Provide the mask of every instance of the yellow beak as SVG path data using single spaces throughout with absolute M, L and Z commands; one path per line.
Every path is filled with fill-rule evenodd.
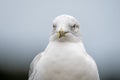
M 65 37 L 65 34 L 68 32 L 64 32 L 62 28 L 61 28 L 59 32 L 57 32 L 58 38 Z

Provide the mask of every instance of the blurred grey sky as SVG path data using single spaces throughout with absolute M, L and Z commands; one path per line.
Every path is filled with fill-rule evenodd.
M 34 57 L 35 55 L 44 50 L 48 43 L 48 41 L 52 28 L 52 20 L 57 16 L 63 14 L 67 14 L 71 15 L 75 17 L 79 20 L 81 27 L 80 25 L 80 30 L 83 36 L 84 43 L 88 53 L 95 59 L 98 66 L 99 70 L 102 74 L 111 74 L 111 72 L 115 74 L 120 74 L 120 21 L 120 0 L 0 0 L 0 69 L 7 71 L 19 71 L 28 69 L 28 67 L 31 61 Z

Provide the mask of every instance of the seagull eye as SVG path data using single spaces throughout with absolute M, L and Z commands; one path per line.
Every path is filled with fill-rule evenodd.
M 55 29 L 56 27 L 57 26 L 53 24 L 53 28 Z
M 70 29 L 75 30 L 76 26 L 75 24 L 70 27 L 72 28 Z
M 79 28 L 79 26 L 75 24 L 71 26 L 71 29 L 74 30 L 77 28 Z
M 74 30 L 76 27 L 75 23 L 72 27 Z

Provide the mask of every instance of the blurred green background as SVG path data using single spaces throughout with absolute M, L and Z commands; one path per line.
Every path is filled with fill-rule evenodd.
M 35 56 L 36 55 L 45 49 L 48 43 L 50 34 L 52 30 L 52 20 L 57 16 L 63 14 L 67 14 L 71 15 L 75 17 L 79 20 L 80 24 L 80 30 L 82 34 L 84 43 L 87 51 L 95 60 L 98 66 L 99 71 L 101 80 L 120 80 L 120 48 L 120 0 L 58 0 L 7 0 L 0 0 L 0 76 L 1 80 L 26 80 L 28 79 L 28 75 L 29 67 L 30 63 Z

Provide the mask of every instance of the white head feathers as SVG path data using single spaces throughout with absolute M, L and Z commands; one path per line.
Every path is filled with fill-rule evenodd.
M 74 42 L 73 41 L 75 42 L 76 40 L 78 42 L 80 39 L 79 30 L 79 26 L 80 26 L 78 21 L 72 16 L 68 15 L 61 15 L 57 17 L 53 20 L 53 30 L 50 40 L 55 41 L 63 41 L 61 42 L 66 41 L 64 42 L 68 41 L 72 42 L 70 41 Z

